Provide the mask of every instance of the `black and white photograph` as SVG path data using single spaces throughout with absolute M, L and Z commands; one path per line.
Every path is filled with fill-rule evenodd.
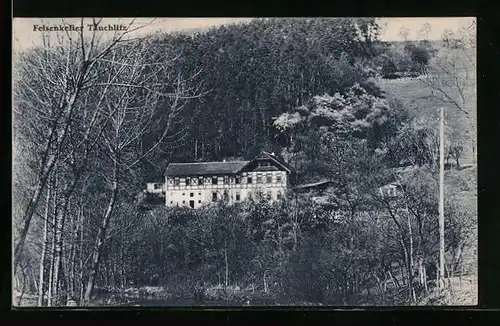
M 473 306 L 478 304 L 476 17 L 391 17 L 108 18 L 66 18 L 13 18 L 12 46 L 12 307 L 298 307 Z

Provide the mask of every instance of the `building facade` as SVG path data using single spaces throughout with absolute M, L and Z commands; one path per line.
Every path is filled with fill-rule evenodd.
M 164 184 L 162 183 L 147 183 L 146 190 L 146 192 L 155 194 L 162 195 L 164 192 Z
M 230 205 L 239 202 L 246 200 L 259 193 L 271 200 L 278 200 L 282 198 L 287 190 L 290 175 L 292 171 L 291 167 L 272 154 L 263 152 L 251 161 L 214 162 L 190 163 L 172 163 L 166 168 L 164 189 L 166 206 L 175 207 L 184 207 L 198 208 L 208 204 L 223 200 Z
M 385 197 L 395 197 L 399 196 L 402 192 L 401 187 L 398 183 L 390 183 L 385 185 L 378 188 L 379 194 L 380 196 Z

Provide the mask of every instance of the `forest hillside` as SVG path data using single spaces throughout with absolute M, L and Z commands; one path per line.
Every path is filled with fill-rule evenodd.
M 119 35 L 113 40 L 100 43 L 91 35 L 78 34 L 74 39 L 44 45 L 22 54 L 14 64 L 13 171 L 14 306 L 117 305 L 378 305 L 477 304 L 477 199 L 475 105 L 475 31 L 463 30 L 441 42 L 411 41 L 386 43 L 379 40 L 380 25 L 372 18 L 262 19 L 200 31 L 126 40 Z M 295 169 L 294 185 L 329 179 L 329 189 L 304 193 L 291 191 L 275 204 L 258 197 L 231 207 L 222 203 L 198 210 L 147 206 L 138 199 L 147 182 L 162 182 L 166 166 L 172 162 L 195 162 L 250 159 L 263 150 L 273 152 Z M 443 106 L 445 111 L 445 279 L 438 279 L 439 235 L 438 214 L 439 148 L 438 109 Z M 391 196 L 378 190 L 386 184 L 397 184 L 398 192 Z

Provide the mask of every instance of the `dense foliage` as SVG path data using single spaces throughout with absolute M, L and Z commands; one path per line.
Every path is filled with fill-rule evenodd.
M 379 45 L 380 48 L 379 53 L 374 59 L 374 63 L 383 78 L 392 79 L 404 77 L 415 77 L 421 75 L 429 63 L 430 59 L 436 54 L 436 50 L 431 43 L 423 41 L 417 42 L 392 43 Z
M 134 218 L 133 226 L 108 244 L 110 255 L 106 260 L 109 267 L 101 276 L 100 284 L 112 288 L 129 286 L 132 280 L 134 286 L 161 286 L 178 296 L 191 298 L 197 287 L 208 289 L 219 286 L 223 291 L 219 300 L 229 300 L 229 288 L 238 287 L 241 294 L 258 292 L 275 298 L 275 303 L 306 302 L 328 304 L 399 304 L 416 300 L 426 295 L 426 290 L 419 280 L 419 267 L 427 268 L 426 281 L 431 289 L 434 283 L 438 241 L 436 182 L 425 167 L 414 171 L 400 179 L 406 194 L 399 198 L 384 198 L 369 189 L 376 181 L 373 175 L 356 173 L 358 167 L 354 167 L 325 194 L 327 205 L 314 201 L 315 194 L 292 195 L 275 204 L 259 199 L 230 207 L 222 205 L 201 210 L 156 208 Z M 447 204 L 446 239 L 447 252 L 450 256 L 449 267 L 470 265 L 457 265 L 462 258 L 456 253 L 473 244 L 467 235 L 473 228 L 473 217 L 450 200 Z
M 162 148 L 166 154 L 156 159 L 165 163 L 170 159 L 180 161 L 201 161 L 220 160 L 226 157 L 251 157 L 263 149 L 280 152 L 279 144 L 276 140 L 276 131 L 273 126 L 273 119 L 283 113 L 305 104 L 316 95 L 342 93 L 357 83 L 364 87 L 372 96 L 379 96 L 380 92 L 369 79 L 375 72 L 365 64 L 374 54 L 369 50 L 373 47 L 371 38 L 376 38 L 375 23 L 374 19 L 360 20 L 347 19 L 258 19 L 246 24 L 218 28 L 192 35 L 173 35 L 162 41 L 163 45 L 181 50 L 181 59 L 176 63 L 183 74 L 201 70 L 200 77 L 207 92 L 200 101 L 192 102 L 186 114 L 187 123 L 179 127 L 185 131 L 186 137 L 174 148 Z M 357 32 L 355 23 L 374 31 L 364 37 Z

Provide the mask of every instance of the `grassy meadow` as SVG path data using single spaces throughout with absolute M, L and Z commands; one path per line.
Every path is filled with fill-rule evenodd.
M 424 74 L 418 77 L 393 79 L 378 79 L 377 83 L 385 94 L 388 100 L 400 102 L 403 107 L 407 108 L 414 117 L 428 121 L 439 122 L 439 107 L 445 107 L 445 124 L 452 134 L 476 138 L 476 126 L 477 122 L 476 109 L 476 77 L 475 54 L 464 50 L 448 49 L 436 43 L 439 48 L 435 58 L 431 59 L 431 71 L 434 75 L 433 80 L 434 84 L 445 92 L 451 99 L 447 98 L 436 89 L 433 96 L 433 87 L 428 85 L 429 77 Z M 473 153 L 470 144 L 466 148 L 462 159 L 464 164 L 473 164 Z M 468 119 L 451 101 L 457 102 L 467 113 Z

